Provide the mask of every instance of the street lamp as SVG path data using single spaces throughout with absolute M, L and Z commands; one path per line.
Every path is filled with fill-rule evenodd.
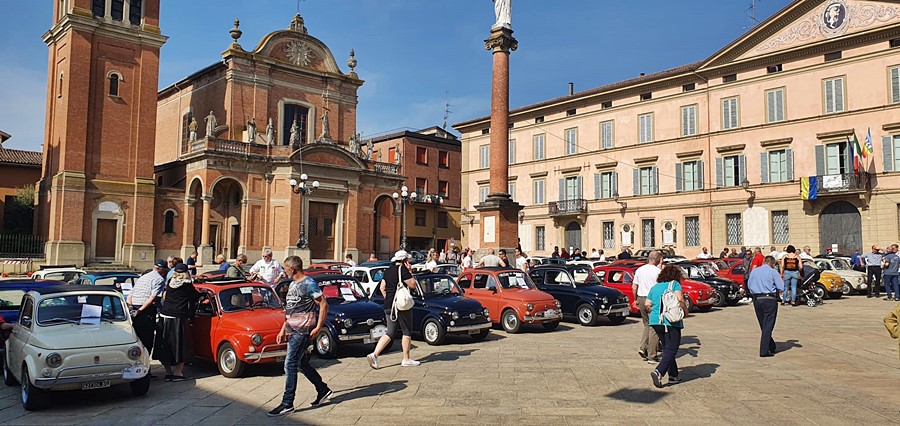
M 751 199 L 755 199 L 756 195 L 755 191 L 750 190 L 750 183 L 748 179 L 744 177 L 744 179 L 741 183 L 741 185 L 742 189 L 746 191 L 749 195 Z
M 619 200 L 619 195 L 617 191 L 613 193 L 613 201 L 619 204 L 620 205 L 622 210 L 628 209 L 627 208 L 627 203 Z
M 402 228 L 401 249 L 406 250 L 407 248 L 406 218 L 405 220 L 406 213 L 405 205 L 409 204 L 410 205 L 416 201 L 417 194 L 414 192 L 410 193 L 408 192 L 409 188 L 404 185 L 401 189 L 401 193 L 394 192 L 391 197 L 401 205 L 402 213 Z
M 320 184 L 317 180 L 313 181 L 311 184 L 307 184 L 308 179 L 308 175 L 301 172 L 299 184 L 296 179 L 291 179 L 289 183 L 292 193 L 297 194 L 310 195 L 319 188 Z M 301 216 L 301 224 L 300 235 L 296 244 L 297 248 L 304 249 L 308 249 L 308 239 L 305 230 L 305 216 Z

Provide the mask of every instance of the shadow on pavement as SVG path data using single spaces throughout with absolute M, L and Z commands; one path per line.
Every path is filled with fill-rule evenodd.
M 776 351 L 778 353 L 787 351 L 795 347 L 800 348 L 804 346 L 798 342 L 800 341 L 793 339 L 792 340 L 788 340 L 784 342 L 776 342 Z
M 688 355 L 692 357 L 698 357 L 698 354 L 701 344 L 700 340 L 695 336 L 682 336 L 681 343 L 678 354 L 676 358 L 684 354 Z
M 721 366 L 718 364 L 714 364 L 708 363 L 706 364 L 698 364 L 698 365 L 681 368 L 680 375 L 684 382 L 687 382 L 698 379 L 711 377 L 717 370 Z
M 385 395 L 402 391 L 408 387 L 406 380 L 401 380 L 394 382 L 382 382 L 364 386 L 359 386 L 354 388 L 342 390 L 335 390 L 330 403 L 334 404 L 362 398 Z M 317 408 L 311 407 L 296 411 L 303 411 Z
M 456 361 L 462 357 L 470 355 L 479 349 L 467 349 L 459 351 L 446 351 L 436 352 L 429 354 L 424 357 L 419 359 L 420 362 L 451 361 Z
M 605 395 L 605 397 L 628 402 L 644 404 L 652 404 L 660 400 L 668 395 L 667 393 L 645 389 L 623 388 Z M 648 377 L 648 382 L 650 381 Z

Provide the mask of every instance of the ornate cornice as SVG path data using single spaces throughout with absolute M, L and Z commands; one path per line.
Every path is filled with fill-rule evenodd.
M 490 38 L 485 40 L 485 49 L 493 51 L 494 53 L 501 52 L 510 53 L 508 52 L 517 50 L 518 42 L 512 35 L 513 31 L 507 28 L 497 28 L 492 30 Z

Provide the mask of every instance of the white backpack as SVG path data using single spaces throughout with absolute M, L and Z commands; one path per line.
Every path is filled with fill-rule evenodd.
M 411 309 L 414 305 L 414 300 L 409 289 L 409 287 L 404 284 L 402 278 L 402 264 L 398 269 L 398 278 L 400 281 L 397 286 L 393 303 L 392 315 L 391 319 L 396 321 L 396 311 L 406 311 Z
M 673 282 L 669 282 L 668 289 L 662 294 L 661 301 L 660 323 L 663 324 L 663 318 L 669 321 L 669 323 L 674 323 L 682 320 L 684 316 L 684 312 L 673 289 Z

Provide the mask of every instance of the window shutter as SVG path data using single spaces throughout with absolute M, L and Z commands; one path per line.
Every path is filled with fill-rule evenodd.
M 696 179 L 697 189 L 702 190 L 704 189 L 705 182 L 704 167 L 704 160 L 697 160 L 697 168 Z
M 594 176 L 595 195 L 595 199 L 600 199 L 602 194 L 601 187 L 601 174 L 599 173 L 595 173 Z
M 768 168 L 768 164 L 769 156 L 768 152 L 764 152 L 760 154 L 760 182 L 763 184 L 768 183 L 769 173 Z
M 559 201 L 565 201 L 566 199 L 566 183 L 565 179 L 559 179 L 559 198 L 558 196 Z
M 731 101 L 731 111 L 730 109 L 731 127 L 733 128 L 738 128 L 738 100 L 734 97 Z
M 689 119 L 689 107 L 685 107 L 681 109 L 682 116 L 681 118 L 682 124 L 681 135 L 686 136 L 690 134 Z
M 825 145 L 816 145 L 814 149 L 815 149 L 815 155 L 816 175 L 819 176 L 825 175 Z
M 767 122 L 775 122 L 777 114 L 776 113 L 776 101 L 777 91 L 771 91 L 767 93 Z
M 891 93 L 892 95 L 891 99 L 892 103 L 896 103 L 900 102 L 900 68 L 892 68 L 890 73 L 890 77 Z
M 779 121 L 785 120 L 784 91 L 783 89 L 776 92 L 776 120 Z
M 825 111 L 827 113 L 834 113 L 834 80 L 825 80 L 825 104 L 826 102 Z
M 882 137 L 883 161 L 883 166 L 884 172 L 890 172 L 894 171 L 893 146 L 893 141 L 891 136 L 887 135 Z
M 583 177 L 578 175 L 577 180 L 576 197 L 573 198 L 579 199 L 583 199 Z
M 615 195 L 618 194 L 618 174 L 617 172 L 613 172 L 611 178 L 611 195 Z
M 835 112 L 840 112 L 844 111 L 844 90 L 843 92 L 844 80 L 842 79 L 836 79 L 834 83 L 834 92 L 835 90 L 834 99 L 835 104 L 834 109 Z
M 739 155 L 739 184 L 742 184 L 745 179 L 747 179 L 746 155 Z
M 655 165 L 651 169 L 651 184 L 650 193 L 653 194 L 657 194 L 659 193 L 658 188 L 658 169 Z
M 694 106 L 690 108 L 689 124 L 690 130 L 690 134 L 693 135 L 697 134 L 697 108 L 698 107 Z
M 638 168 L 634 168 L 633 171 L 633 195 L 638 196 L 636 195 L 640 195 L 641 188 L 640 175 L 640 169 Z
M 848 141 L 847 144 L 847 148 L 845 151 L 845 167 L 841 172 L 845 174 L 849 174 L 854 172 L 853 159 L 854 153 L 854 149 L 853 144 Z
M 786 159 L 787 179 L 789 181 L 794 181 L 794 175 L 793 156 L 792 149 L 786 149 L 785 152 Z
M 723 162 L 724 162 L 722 157 L 716 157 L 715 161 L 716 173 L 716 187 L 720 188 L 724 186 L 724 166 Z
M 682 192 L 684 187 L 683 182 L 683 171 L 684 163 L 675 163 L 675 176 L 676 192 Z

